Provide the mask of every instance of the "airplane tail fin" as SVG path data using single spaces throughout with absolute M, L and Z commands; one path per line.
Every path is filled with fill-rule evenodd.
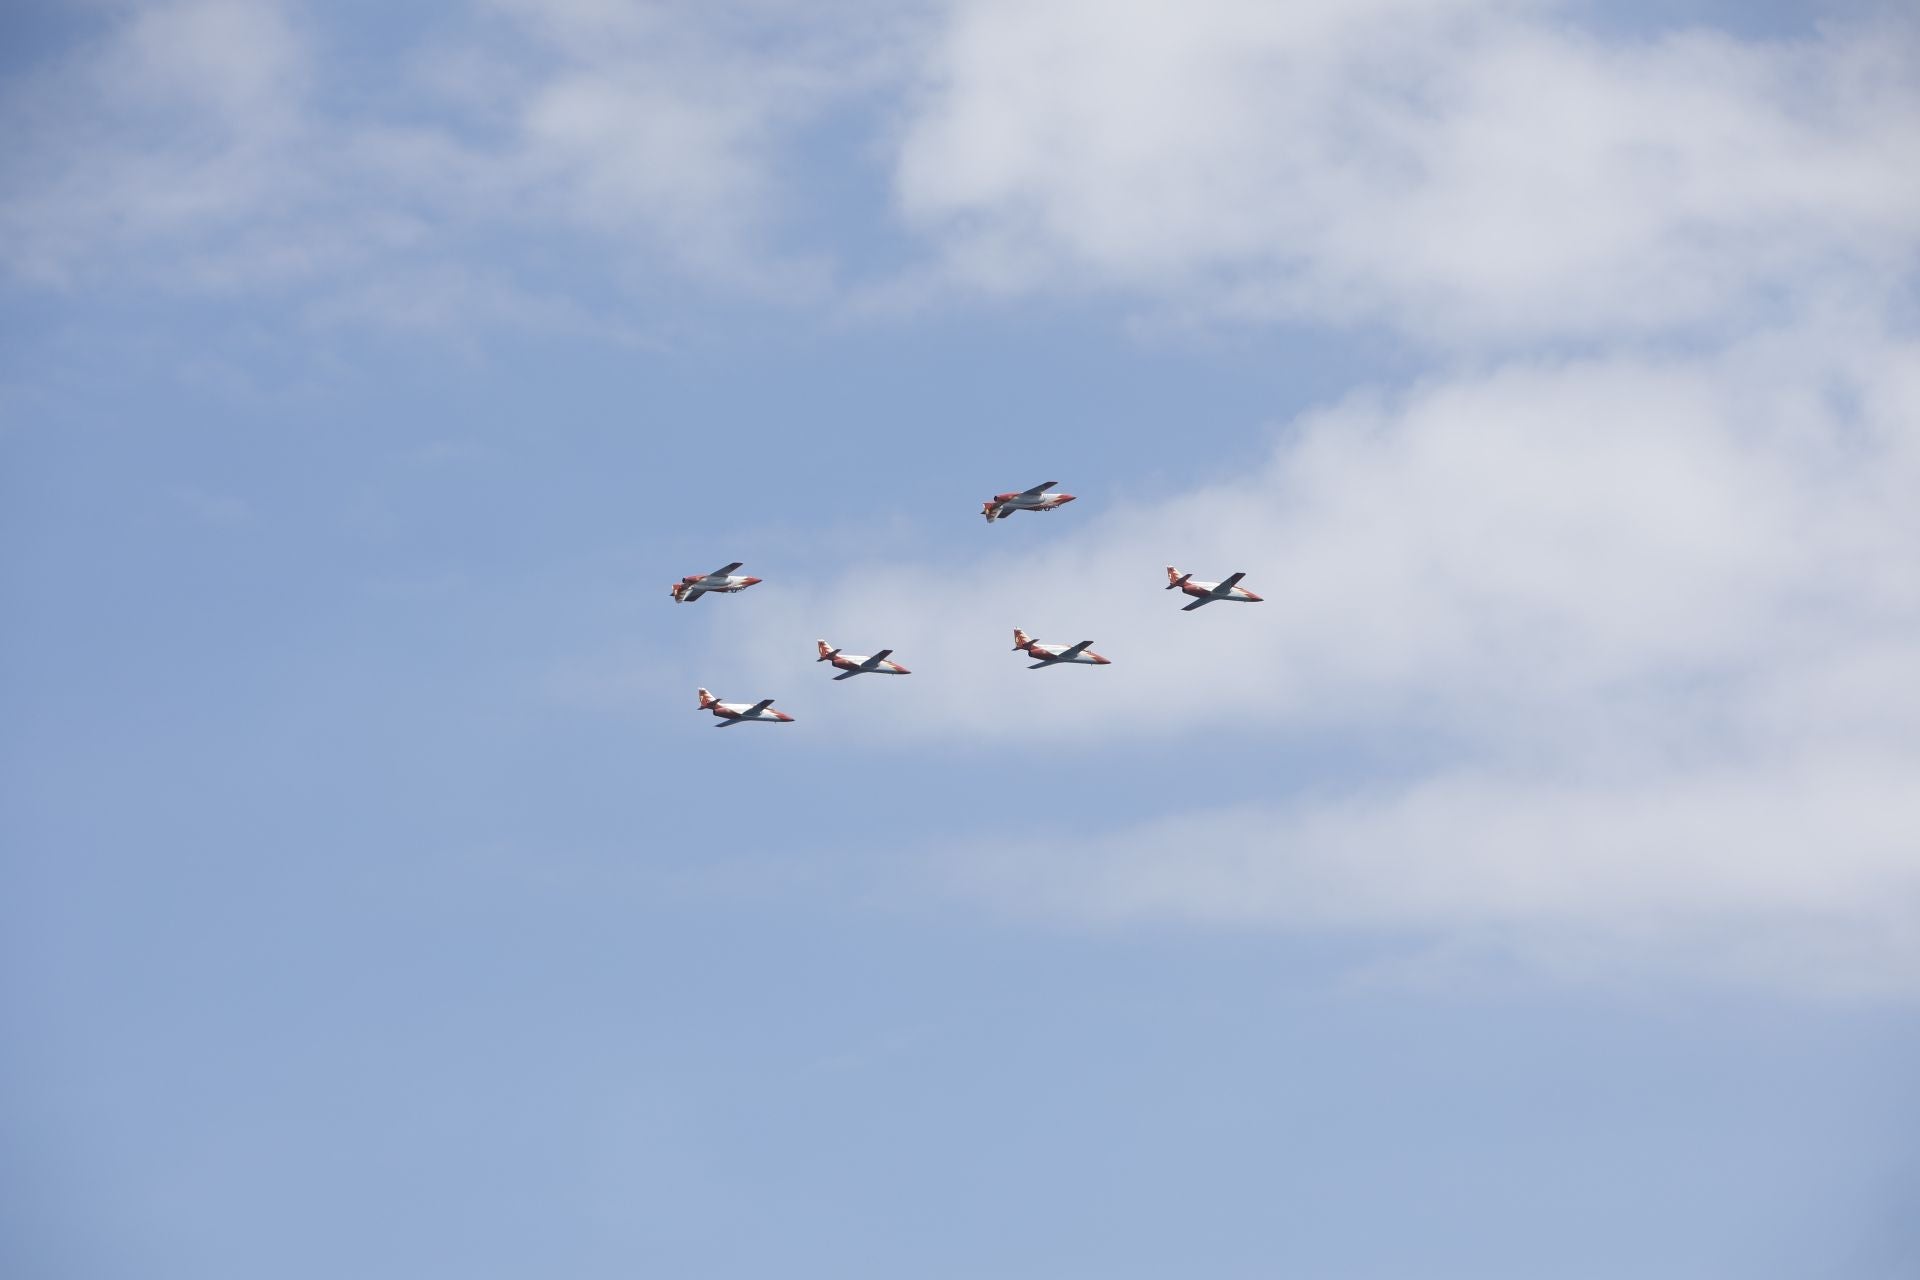
M 828 661 L 840 651 L 835 648 L 831 648 L 824 639 L 818 639 L 817 644 L 819 656 L 817 661 Z
M 983 503 L 983 515 L 988 523 L 992 523 L 996 517 L 996 504 L 990 501 Z
M 708 690 L 704 688 L 698 688 L 699 707 L 704 710 L 712 706 L 716 701 Z
M 674 583 L 670 589 L 670 594 L 675 601 L 681 601 L 685 593 L 685 584 L 681 583 Z
M 1178 572 L 1174 566 L 1168 565 L 1166 569 L 1168 579 L 1168 583 L 1170 587 L 1177 584 L 1179 580 L 1179 576 Z
M 1014 628 L 1014 633 L 1015 649 L 1026 649 L 1031 643 L 1031 639 L 1020 628 Z

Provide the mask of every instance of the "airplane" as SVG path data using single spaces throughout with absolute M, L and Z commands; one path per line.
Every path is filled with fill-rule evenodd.
M 748 576 L 729 576 L 742 566 L 742 562 L 732 562 L 706 575 L 687 575 L 671 587 L 671 594 L 676 602 L 685 603 L 692 602 L 709 592 L 734 593 L 761 582 L 761 578 Z
M 1083 641 L 1070 646 L 1047 645 L 1029 638 L 1020 628 L 1014 628 L 1015 651 L 1025 650 L 1031 657 L 1041 659 L 1029 665 L 1030 670 L 1062 663 L 1109 665 L 1111 660 L 1090 650 L 1091 641 Z
M 871 672 L 876 673 L 906 675 L 911 671 L 895 662 L 887 661 L 892 649 L 884 649 L 871 656 L 845 654 L 839 649 L 830 647 L 824 639 L 817 640 L 819 656 L 817 661 L 830 662 L 841 671 L 832 678 L 837 681 L 845 680 L 859 674 Z
M 1261 602 L 1263 597 L 1236 585 L 1245 576 L 1243 572 L 1236 572 L 1220 583 L 1193 581 L 1191 574 L 1181 574 L 1172 565 L 1167 566 L 1168 590 L 1178 588 L 1196 599 L 1183 607 L 1182 611 L 1192 611 L 1206 604 L 1221 600 L 1237 602 Z
M 1075 496 L 1070 494 L 1049 494 L 1045 492 L 1057 485 L 1058 481 L 1047 481 L 1028 490 L 996 494 L 992 500 L 983 505 L 983 513 L 988 523 L 1005 518 L 1013 512 L 1019 510 L 1050 511 L 1075 500 Z
M 795 718 L 785 713 L 768 709 L 775 699 L 767 698 L 752 704 L 719 702 L 706 688 L 699 688 L 698 693 L 700 710 L 707 710 L 720 719 L 716 727 L 725 728 L 748 722 L 791 722 Z

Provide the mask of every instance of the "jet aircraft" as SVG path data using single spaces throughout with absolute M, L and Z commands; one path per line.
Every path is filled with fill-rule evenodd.
M 1236 572 L 1222 582 L 1214 583 L 1193 580 L 1191 574 L 1181 574 L 1172 565 L 1167 566 L 1168 590 L 1177 588 L 1196 599 L 1184 606 L 1182 611 L 1192 611 L 1215 601 L 1260 602 L 1264 598 L 1237 585 L 1244 576 L 1244 572 Z
M 784 723 L 794 719 L 791 715 L 770 709 L 773 698 L 764 699 L 752 704 L 719 702 L 706 688 L 699 688 L 698 693 L 700 710 L 710 711 L 718 720 L 716 727 L 723 728 L 750 722 Z
M 1030 664 L 1029 669 L 1037 669 L 1063 663 L 1110 665 L 1109 659 L 1091 651 L 1092 641 L 1083 641 L 1070 646 L 1044 644 L 1029 637 L 1020 628 L 1014 628 L 1014 651 L 1026 651 L 1029 656 L 1040 660 Z
M 1050 494 L 1046 491 L 1057 485 L 1058 481 L 1047 481 L 1028 490 L 996 494 L 992 500 L 983 504 L 983 513 L 988 523 L 1005 518 L 1013 512 L 1019 510 L 1050 511 L 1075 500 L 1075 496 L 1070 494 Z
M 896 662 L 887 661 L 892 649 L 883 649 L 871 656 L 847 654 L 837 648 L 830 647 L 822 638 L 817 644 L 820 662 L 831 662 L 840 672 L 832 678 L 837 681 L 845 680 L 862 673 L 873 673 L 907 675 L 911 672 Z
M 706 593 L 734 593 L 761 582 L 761 578 L 748 576 L 730 576 L 742 566 L 742 562 L 732 562 L 707 575 L 688 575 L 671 587 L 671 594 L 676 602 L 683 603 L 693 602 Z

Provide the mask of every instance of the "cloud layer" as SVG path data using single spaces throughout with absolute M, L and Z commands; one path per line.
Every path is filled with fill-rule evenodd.
M 305 298 L 309 314 L 438 327 L 498 321 L 601 328 L 646 317 L 663 280 L 828 311 L 865 297 L 1119 297 L 1132 309 L 1210 322 L 1380 325 L 1434 360 L 1414 386 L 1364 391 L 1275 429 L 1270 459 L 1252 473 L 1184 494 L 1090 495 L 1062 514 L 979 530 L 1001 549 L 968 566 L 875 564 L 821 579 L 805 605 L 756 600 L 766 632 L 896 648 L 917 674 L 847 735 L 1055 748 L 1221 732 L 1298 747 L 1337 738 L 1431 744 L 1414 771 L 1170 811 L 1149 824 L 1010 847 L 970 841 L 939 873 L 997 902 L 1085 919 L 1166 918 L 1388 934 L 1595 975 L 1653 966 L 1834 990 L 1920 992 L 1920 575 L 1920 364 L 1911 303 L 1920 236 L 1920 24 L 1896 17 L 1765 42 L 1704 30 L 1612 38 L 1581 27 L 1570 7 L 1522 0 L 1269 4 L 1246 0 L 965 0 L 900 16 L 888 5 L 706 7 L 511 0 L 476 7 L 370 73 L 343 56 L 314 9 L 263 0 L 180 0 L 110 9 L 92 40 L 11 83 L 0 266 L 44 289 L 150 288 Z M 855 279 L 833 229 L 804 234 L 801 212 L 866 162 L 893 178 L 858 214 L 905 229 L 920 259 L 897 278 Z M 1185 614 L 1159 588 L 1167 562 L 1209 578 L 1244 569 L 1268 603 Z M 1050 641 L 1098 640 L 1112 668 L 1027 673 L 1008 650 L 1014 625 Z M 583 249 L 594 279 L 548 287 L 550 263 Z M 837 167 L 814 150 L 839 129 Z
M 1904 160 L 1920 133 L 1920 84 L 1910 72 L 1919 48 L 1913 23 L 1829 29 L 1804 40 L 1757 43 L 1698 29 L 1647 40 L 1603 40 L 1580 28 L 1555 4 L 1395 1 L 1280 6 L 1240 0 L 1022 3 L 982 0 L 957 6 L 899 161 L 902 210 L 941 244 L 951 279 L 1012 296 L 1059 288 L 1124 292 L 1207 314 L 1387 322 L 1439 344 L 1595 337 L 1711 326 L 1836 288 L 1865 288 L 1914 265 L 1920 179 Z
M 1600 975 L 1661 966 L 1831 990 L 1920 990 L 1920 702 L 1920 431 L 1920 345 L 1859 332 L 1798 329 L 1752 339 L 1715 355 L 1519 363 L 1329 408 L 1280 431 L 1270 464 L 1238 482 L 1100 512 L 1097 496 L 1047 520 L 1080 522 L 1038 550 L 1004 550 L 969 572 L 899 564 L 853 572 L 765 623 L 765 634 L 826 633 L 851 646 L 889 644 L 911 660 L 916 684 L 862 710 L 862 731 L 910 741 L 967 738 L 1013 751 L 1222 734 L 1302 746 L 1332 734 L 1391 758 L 1399 742 L 1434 744 L 1391 774 L 1305 788 L 1276 776 L 1269 796 L 1196 795 L 1142 828 L 1088 832 L 1084 819 L 1026 842 L 983 831 L 947 856 L 942 874 L 1012 909 L 1108 920 L 1162 917 L 1411 935 Z M 1159 573 L 1167 560 L 1210 579 L 1240 568 L 1267 602 L 1182 613 Z M 1029 673 L 1005 648 L 1013 624 L 1053 641 L 1097 639 L 1112 668 Z
M 549 288 L 556 254 L 603 259 L 614 320 L 645 321 L 688 279 L 744 296 L 857 307 L 872 298 L 1117 293 L 1146 308 L 1204 318 L 1385 323 L 1446 349 L 1701 331 L 1887 288 L 1915 265 L 1920 183 L 1907 159 L 1920 129 L 1920 26 L 1890 18 L 1767 43 L 1700 29 L 1641 39 L 1597 37 L 1566 6 L 1522 0 L 1375 0 L 1278 6 L 1239 0 L 1008 3 L 699 6 L 513 0 L 453 7 L 413 44 L 369 58 L 326 24 L 327 11 L 285 0 L 173 0 L 102 10 L 90 37 L 10 83 L 0 104 L 16 126 L 0 211 L 0 269 L 41 286 L 131 285 L 246 295 L 294 289 L 326 300 L 321 313 L 408 324 L 589 324 L 582 304 Z M 861 277 L 866 248 L 821 210 L 845 208 L 849 171 L 892 172 L 893 208 L 876 182 L 862 215 L 909 232 L 920 261 Z
M 1 105 L 24 143 L 7 157 L 7 198 L 0 205 L 0 270 L 39 287 L 149 289 L 248 297 L 294 295 L 315 300 L 315 313 L 401 327 L 466 327 L 504 323 L 614 330 L 662 311 L 652 296 L 691 279 L 753 297 L 817 298 L 831 270 L 821 250 L 782 244 L 781 227 L 805 201 L 805 171 L 794 158 L 826 114 L 881 82 L 905 19 L 854 2 L 808 11 L 773 3 L 718 14 L 707 7 L 510 0 L 455 8 L 413 47 L 352 56 L 324 10 L 281 0 L 171 0 L 102 12 L 91 35 L 11 84 Z M 570 259 L 591 257 L 620 296 L 601 318 L 548 284 Z

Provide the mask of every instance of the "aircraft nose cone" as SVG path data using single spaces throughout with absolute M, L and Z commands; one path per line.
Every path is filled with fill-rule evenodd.
M 910 670 L 896 664 L 896 673 L 901 674 L 911 674 Z
M 1263 597 L 1254 593 L 1248 592 L 1244 598 L 1251 602 L 1261 602 Z
M 1076 496 L 1069 494 L 1059 494 L 1058 501 L 1062 504 L 1068 503 L 1076 500 Z
M 749 586 L 758 584 L 763 580 L 757 577 L 750 576 L 743 579 L 743 586 Z
M 1095 655 L 1094 660 L 1097 665 L 1110 665 L 1110 660 L 1102 656 Z

